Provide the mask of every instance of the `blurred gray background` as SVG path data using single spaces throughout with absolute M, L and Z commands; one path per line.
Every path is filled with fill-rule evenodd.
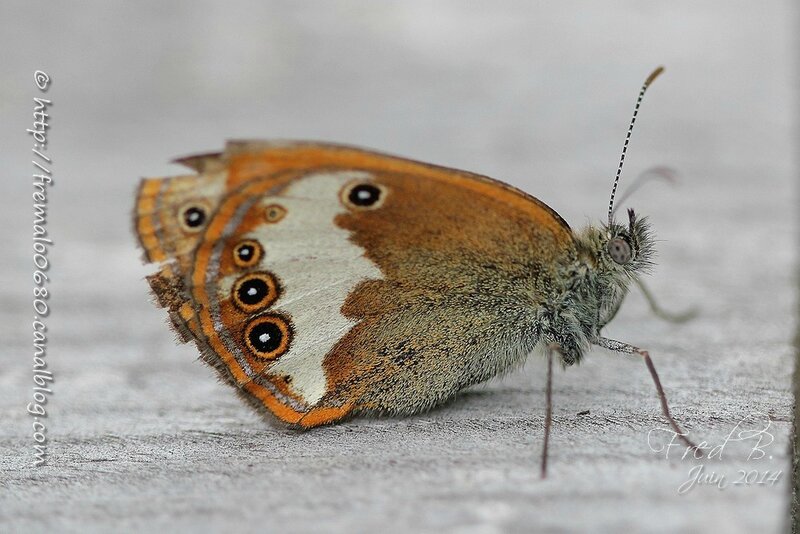
M 2 242 L 0 294 L 0 523 L 3 531 L 169 531 L 494 532 L 593 531 L 776 532 L 787 516 L 791 338 L 797 299 L 792 270 L 797 264 L 797 4 L 789 2 L 713 2 L 366 2 L 96 2 L 40 4 L 13 1 L 0 4 L 0 138 L 5 176 L 0 183 Z M 701 307 L 701 317 L 685 325 L 664 324 L 649 313 L 641 295 L 633 294 L 606 334 L 651 349 L 676 416 L 696 438 L 718 446 L 735 429 L 757 429 L 770 418 L 768 458 L 747 461 L 748 441 L 729 443 L 721 460 L 693 461 L 656 454 L 647 445 L 648 430 L 665 427 L 648 373 L 640 361 L 595 350 L 580 367 L 556 372 L 551 477 L 538 479 L 544 405 L 544 361 L 534 355 L 523 370 L 471 390 L 441 409 L 406 419 L 359 420 L 302 434 L 271 427 L 244 406 L 197 358 L 193 346 L 175 346 L 163 312 L 151 305 L 130 222 L 137 179 L 183 172 L 168 160 L 189 153 L 220 149 L 227 138 L 299 138 L 349 143 L 486 174 L 516 185 L 548 203 L 575 227 L 601 219 L 636 93 L 645 76 L 660 63 L 668 68 L 646 97 L 626 164 L 624 183 L 653 165 L 669 165 L 680 172 L 680 186 L 652 183 L 628 203 L 651 217 L 659 237 L 659 264 L 649 283 L 667 308 Z M 31 139 L 33 72 L 39 68 L 52 76 L 50 148 L 56 185 L 51 191 L 48 219 L 52 239 L 48 362 L 56 378 L 48 406 L 49 465 L 32 469 L 32 418 L 24 411 L 31 393 Z M 728 488 L 697 487 L 682 495 L 677 490 L 697 466 L 728 476 Z M 783 472 L 777 484 L 732 485 L 740 471 Z

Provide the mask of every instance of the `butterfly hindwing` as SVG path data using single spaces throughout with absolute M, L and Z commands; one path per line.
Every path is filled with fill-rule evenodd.
M 331 145 L 231 142 L 223 154 L 189 161 L 201 172 L 196 178 L 210 192 L 210 175 L 224 185 L 188 257 L 157 276 L 153 289 L 170 309 L 179 331 L 196 341 L 204 357 L 256 405 L 264 407 L 285 422 L 307 427 L 330 422 L 354 412 L 411 413 L 436 405 L 464 387 L 495 375 L 523 359 L 538 337 L 528 330 L 537 302 L 545 298 L 540 282 L 543 253 L 554 266 L 568 261 L 575 252 L 569 227 L 552 210 L 532 197 L 484 177 L 356 149 Z M 148 248 L 139 224 L 140 237 L 151 260 L 186 252 L 187 243 L 171 236 Z M 188 202 L 176 196 L 170 203 L 174 210 Z

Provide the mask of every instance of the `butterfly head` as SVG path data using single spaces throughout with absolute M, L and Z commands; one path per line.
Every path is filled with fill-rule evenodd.
M 628 209 L 628 225 L 620 224 L 612 220 L 611 224 L 604 227 L 604 235 L 600 242 L 601 248 L 598 255 L 599 265 L 605 265 L 605 269 L 622 277 L 634 278 L 639 273 L 646 273 L 653 265 L 652 259 L 654 254 L 654 239 L 647 218 L 638 218 L 633 209 Z
M 654 239 L 649 222 L 646 217 L 639 218 L 631 208 L 629 209 L 627 224 L 622 224 L 613 220 L 609 225 L 589 226 L 576 236 L 584 262 L 592 272 L 602 279 L 615 280 L 618 285 L 627 287 L 629 281 L 649 272 L 652 266 L 655 252 Z
M 628 213 L 628 220 L 626 224 L 612 220 L 610 224 L 588 226 L 576 236 L 582 262 L 586 266 L 584 282 L 584 293 L 589 295 L 585 304 L 596 322 L 598 329 L 608 323 L 617 311 L 632 281 L 645 274 L 652 268 L 655 251 L 653 235 L 647 218 L 637 216 L 632 208 Z

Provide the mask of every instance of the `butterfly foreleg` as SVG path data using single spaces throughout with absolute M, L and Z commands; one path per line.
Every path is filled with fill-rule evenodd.
M 678 324 L 689 321 L 697 316 L 699 312 L 697 308 L 693 307 L 682 312 L 670 312 L 663 309 L 659 304 L 656 298 L 645 284 L 638 277 L 633 280 L 646 300 L 653 314 L 657 317 L 665 321 Z

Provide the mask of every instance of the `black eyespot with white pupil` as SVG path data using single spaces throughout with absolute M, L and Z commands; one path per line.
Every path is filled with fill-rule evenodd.
M 203 225 L 206 219 L 206 214 L 204 209 L 198 206 L 192 206 L 184 210 L 183 215 L 183 221 L 186 226 L 193 229 L 198 228 Z
M 607 250 L 610 256 L 615 263 L 622 265 L 629 263 L 632 258 L 632 253 L 630 245 L 626 240 L 620 237 L 611 239 L 608 243 Z
M 255 248 L 251 245 L 247 244 L 242 246 L 237 250 L 237 254 L 240 260 L 244 262 L 250 261 L 253 256 Z
M 246 305 L 253 306 L 258 304 L 268 297 L 270 289 L 265 280 L 258 278 L 252 278 L 246 280 L 240 284 L 237 291 L 239 300 Z
M 259 263 L 263 255 L 263 249 L 258 241 L 247 239 L 237 244 L 233 250 L 233 258 L 234 262 L 238 267 L 245 268 L 250 267 Z
M 270 322 L 262 322 L 255 325 L 249 332 L 249 341 L 258 353 L 271 353 L 280 347 L 283 337 L 283 333 L 276 323 Z
M 380 200 L 381 192 L 380 188 L 372 184 L 358 184 L 349 191 L 348 198 L 349 202 L 354 205 L 360 207 L 369 207 L 374 205 Z
M 257 317 L 251 321 L 246 328 L 244 335 L 247 347 L 257 358 L 265 360 L 275 360 L 288 351 L 292 337 L 292 329 L 289 322 L 283 316 L 272 314 Z
M 233 284 L 232 293 L 233 302 L 238 308 L 246 313 L 252 313 L 263 309 L 273 304 L 278 298 L 280 294 L 280 288 L 279 283 L 275 277 L 270 273 L 266 272 L 255 272 L 244 275 Z

